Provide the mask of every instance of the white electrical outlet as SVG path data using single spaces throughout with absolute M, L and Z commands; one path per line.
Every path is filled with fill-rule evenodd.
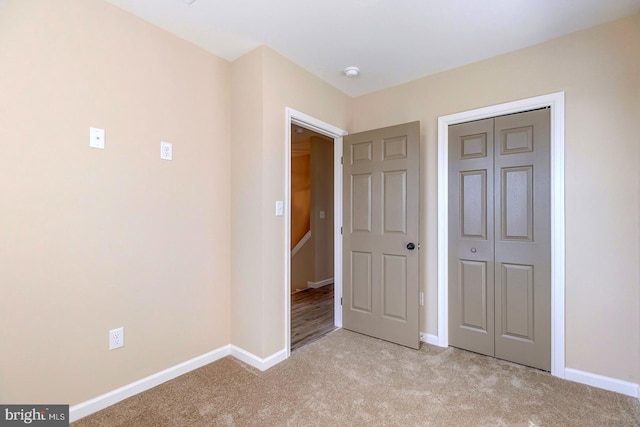
M 160 149 L 160 158 L 166 160 L 172 160 L 172 143 L 165 142 L 161 142 Z
M 113 329 L 109 331 L 109 350 L 117 349 L 124 346 L 124 327 Z

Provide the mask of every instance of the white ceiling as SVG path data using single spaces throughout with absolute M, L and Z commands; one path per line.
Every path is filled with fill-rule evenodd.
M 227 60 L 232 61 L 262 44 L 268 46 L 350 96 L 360 95 L 535 44 L 582 29 L 640 12 L 640 0 L 197 0 L 189 6 L 187 0 L 106 0 Z M 356 79 L 347 79 L 341 71 L 348 66 L 359 66 L 362 74 Z

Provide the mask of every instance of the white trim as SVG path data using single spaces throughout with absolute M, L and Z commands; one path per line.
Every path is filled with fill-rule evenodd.
M 284 349 L 279 351 L 266 358 L 261 358 L 249 352 L 234 345 L 230 345 L 230 349 L 231 355 L 241 361 L 262 371 L 264 371 L 287 359 L 289 353 Z
M 310 288 L 314 288 L 314 289 L 318 288 L 334 283 L 334 277 L 332 277 L 316 282 L 307 282 L 307 287 Z
M 629 382 L 613 378 L 574 369 L 570 368 L 565 368 L 565 379 L 587 385 L 615 392 L 640 399 L 640 384 Z
M 439 346 L 439 342 L 438 337 L 439 336 L 420 332 L 420 341 L 428 344 L 433 345 Z
M 311 237 L 311 230 L 309 230 L 296 245 L 291 251 L 291 258 L 293 258 L 302 247 L 308 242 Z
M 73 422 L 108 407 L 125 399 L 147 390 L 201 367 L 220 359 L 231 354 L 231 346 L 227 345 L 218 349 L 186 361 L 104 394 L 97 397 L 75 405 L 70 406 L 69 421 Z
M 266 370 L 288 358 L 286 350 L 282 350 L 266 358 L 260 358 L 245 350 L 233 345 L 226 345 L 218 349 L 194 358 L 89 400 L 70 407 L 70 422 L 74 422 L 80 419 L 106 408 L 123 400 L 150 389 L 229 355 L 262 371 Z M 633 397 L 640 398 L 640 385 L 600 375 L 569 368 L 565 368 L 565 378 L 568 380 L 623 394 Z M 438 336 L 425 333 L 420 333 L 420 341 L 428 344 L 439 345 Z
M 343 167 L 342 163 L 343 147 L 343 137 L 341 136 L 334 139 L 334 323 L 337 328 L 342 328 L 342 289 L 342 252 L 343 245 L 342 234 L 343 192 Z M 345 136 L 347 133 L 343 131 Z
M 290 313 L 291 309 L 290 304 L 291 280 L 290 276 L 291 260 L 290 253 L 291 235 L 290 231 L 291 225 L 291 206 L 290 202 L 291 194 L 291 125 L 295 124 L 334 139 L 334 274 L 335 278 L 334 285 L 334 318 L 336 326 L 342 327 L 342 314 L 340 302 L 342 295 L 342 237 L 340 232 L 342 213 L 342 166 L 341 162 L 342 150 L 342 137 L 348 133 L 344 130 L 289 107 L 285 107 L 285 137 L 286 141 L 285 160 L 285 199 L 286 203 L 285 216 L 285 240 L 284 245 L 285 257 L 285 308 L 284 312 L 285 338 L 285 358 L 290 357 L 291 336 Z
M 448 125 L 545 107 L 551 107 L 551 293 L 551 374 L 561 378 L 565 378 L 565 219 L 564 196 L 564 91 L 506 103 L 444 116 L 438 117 L 438 345 L 448 347 L 448 232 Z
M 347 135 L 346 131 L 337 127 L 306 114 L 288 107 L 285 107 L 287 117 L 288 127 L 289 131 L 291 123 L 299 125 L 308 129 L 326 136 L 333 139 Z

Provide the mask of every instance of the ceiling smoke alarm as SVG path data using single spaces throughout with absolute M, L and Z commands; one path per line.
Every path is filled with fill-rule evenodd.
M 352 66 L 351 66 L 344 69 L 344 74 L 349 78 L 355 78 L 359 75 L 360 71 L 358 67 Z

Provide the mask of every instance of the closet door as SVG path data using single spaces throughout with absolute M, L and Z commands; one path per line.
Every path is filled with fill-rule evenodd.
M 453 346 L 550 371 L 551 352 L 550 319 L 550 143 L 549 108 L 450 126 L 449 131 L 449 261 L 449 341 Z
M 494 179 L 495 245 L 495 357 L 550 371 L 551 367 L 551 314 L 550 303 L 551 295 L 550 276 L 550 144 L 549 109 L 544 109 L 495 118 L 495 175 Z
M 494 119 L 487 119 L 449 127 L 449 211 L 451 216 L 449 222 L 449 345 L 492 356 L 494 355 L 494 216 L 493 186 Z

